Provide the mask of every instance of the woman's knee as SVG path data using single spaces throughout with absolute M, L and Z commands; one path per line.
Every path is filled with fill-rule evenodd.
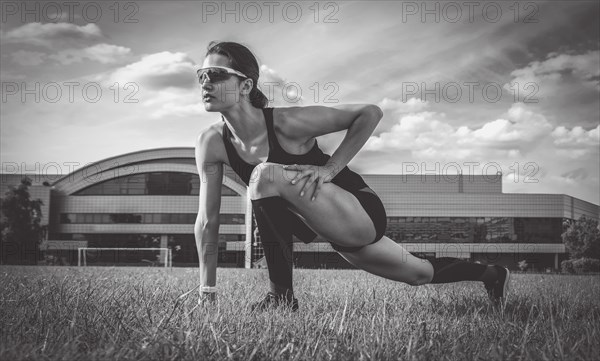
M 422 264 L 415 268 L 413 274 L 405 282 L 410 285 L 414 286 L 418 286 L 430 283 L 433 277 L 433 268 L 429 262 L 424 259 Z
M 284 170 L 281 164 L 268 162 L 267 162 L 256 165 L 251 175 L 248 190 L 252 199 L 263 198 L 267 196 L 277 195 L 277 188 L 278 182 L 282 179 Z

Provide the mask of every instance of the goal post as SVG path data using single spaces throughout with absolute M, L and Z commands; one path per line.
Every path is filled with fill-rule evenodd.
M 78 266 L 87 266 L 87 255 L 88 251 L 94 251 L 99 252 L 103 251 L 107 253 L 110 251 L 117 252 L 117 256 L 115 260 L 116 265 L 118 265 L 118 252 L 152 251 L 160 251 L 160 255 L 156 257 L 156 261 L 160 264 L 160 263 L 164 264 L 164 267 L 172 267 L 172 250 L 169 248 L 120 248 L 98 247 L 79 247 L 78 250 Z M 142 261 L 155 262 L 142 259 Z

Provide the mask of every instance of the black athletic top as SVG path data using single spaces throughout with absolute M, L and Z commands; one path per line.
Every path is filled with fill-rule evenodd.
M 316 138 L 314 145 L 310 151 L 301 155 L 287 153 L 280 145 L 275 134 L 273 122 L 273 108 L 264 108 L 263 111 L 266 122 L 268 135 L 269 151 L 267 161 L 282 164 L 297 164 L 301 165 L 306 164 L 322 166 L 326 164 L 330 157 L 319 149 Z M 231 168 L 235 171 L 245 184 L 248 185 L 252 171 L 256 165 L 249 164 L 240 157 L 233 145 L 230 139 L 232 135 L 226 123 L 224 123 L 223 130 L 223 140 Z M 350 192 L 369 187 L 358 173 L 351 171 L 346 165 L 331 181 L 331 182 Z

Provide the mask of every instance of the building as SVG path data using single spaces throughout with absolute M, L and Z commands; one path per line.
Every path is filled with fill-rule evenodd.
M 142 150 L 105 159 L 63 175 L 29 175 L 33 182 L 30 192 L 33 198 L 41 198 L 44 203 L 42 223 L 48 225 L 48 234 L 41 247 L 48 254 L 54 254 L 66 264 L 77 264 L 79 247 L 153 248 L 171 248 L 174 266 L 198 266 L 198 258 L 193 230 L 198 208 L 198 196 L 201 183 L 196 166 L 193 147 Z M 410 251 L 433 257 L 458 257 L 486 263 L 499 263 L 514 269 L 519 261 L 525 260 L 536 269 L 557 268 L 567 256 L 561 239 L 564 223 L 584 215 L 598 219 L 599 206 L 564 194 L 502 194 L 501 175 L 490 176 L 436 175 L 362 175 L 366 182 L 377 192 L 386 207 L 388 218 L 387 236 L 401 243 Z M 218 251 L 218 262 L 221 267 L 251 267 L 261 256 L 261 244 L 254 239 L 251 205 L 246 196 L 246 187 L 232 169 L 226 166 L 223 179 Z M 349 266 L 323 238 L 309 244 L 295 243 L 295 262 L 297 267 L 326 267 L 337 268 Z M 88 262 L 101 264 L 157 262 L 164 259 L 165 251 L 147 252 L 91 252 Z M 1 191 L 3 196 L 9 185 L 17 185 L 24 174 L 2 173 Z

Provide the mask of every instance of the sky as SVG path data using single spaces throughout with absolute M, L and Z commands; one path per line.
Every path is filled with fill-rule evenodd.
M 508 1 L 462 2 L 364 1 L 294 2 L 274 1 L 227 2 L 205 1 L 39 2 L 3 1 L 0 13 L 0 76 L 2 84 L 0 119 L 1 160 L 3 173 L 65 173 L 111 156 L 147 149 L 167 147 L 193 147 L 197 135 L 221 116 L 204 110 L 195 71 L 202 64 L 209 41 L 237 41 L 247 46 L 256 56 L 262 69 L 258 83 L 275 107 L 352 104 L 377 104 L 384 112 L 384 118 L 348 167 L 362 174 L 393 174 L 490 175 L 503 172 L 503 192 L 567 194 L 595 204 L 600 204 L 600 76 L 599 1 Z M 319 146 L 331 155 L 344 137 L 345 131 L 319 137 Z

